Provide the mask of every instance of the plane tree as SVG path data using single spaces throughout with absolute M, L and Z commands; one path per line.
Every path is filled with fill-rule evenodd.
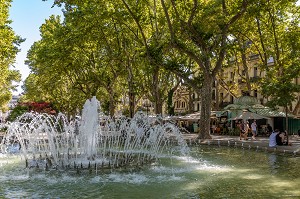
M 92 10 L 94 12 L 90 14 L 95 18 L 90 20 L 106 21 L 106 23 L 98 24 L 98 28 L 104 28 L 101 26 L 108 26 L 114 22 L 114 26 L 111 29 L 111 34 L 107 35 L 106 40 L 110 42 L 115 41 L 114 44 L 110 44 L 110 54 L 116 53 L 114 65 L 120 68 L 126 69 L 127 73 L 125 78 L 128 82 L 127 85 L 130 108 L 131 116 L 134 111 L 133 109 L 142 96 L 147 96 L 154 104 L 154 112 L 158 114 L 162 113 L 162 104 L 167 98 L 167 92 L 168 88 L 173 86 L 174 75 L 168 71 L 160 67 L 161 63 L 160 54 L 161 48 L 157 48 L 154 44 L 152 49 L 151 47 L 151 43 L 159 43 L 159 35 L 162 35 L 163 31 L 156 28 L 158 23 L 155 18 L 156 9 L 142 10 L 144 7 L 140 6 L 139 2 L 111 1 L 90 1 L 88 4 L 80 1 L 55 1 L 56 4 L 63 6 L 68 12 L 76 10 L 79 11 L 84 8 Z M 155 20 L 148 20 L 152 18 Z M 106 16 L 103 16 L 105 12 Z
M 135 2 L 122 0 L 120 1 L 114 1 L 112 9 L 120 11 L 127 9 L 128 13 L 123 19 L 131 21 L 133 19 L 136 25 L 139 36 L 145 49 L 145 53 L 148 60 L 152 67 L 163 67 L 175 74 L 179 77 L 183 79 L 185 83 L 190 85 L 196 92 L 201 93 L 201 113 L 200 124 L 201 132 L 198 138 L 209 138 L 211 102 L 212 102 L 212 83 L 222 66 L 228 43 L 228 37 L 231 31 L 231 27 L 244 15 L 249 3 L 247 0 L 233 1 L 198 1 L 194 0 L 182 2 L 174 1 L 153 1 L 152 4 L 146 1 L 141 1 Z M 56 4 L 63 3 L 67 6 L 83 4 L 83 2 L 67 0 L 56 0 Z M 184 60 L 190 60 L 179 63 L 176 61 L 182 59 L 178 56 L 170 56 L 170 54 L 176 54 L 189 58 Z M 164 55 L 162 59 L 156 59 L 161 56 L 152 56 L 162 53 Z M 152 53 L 154 48 L 155 51 L 162 49 L 159 53 Z M 158 23 L 149 23 L 152 19 Z M 181 64 L 185 62 L 190 65 Z M 174 62 L 174 57 L 178 58 Z M 150 38 L 155 42 L 151 42 Z M 154 28 L 150 27 L 153 24 Z M 147 14 L 152 12 L 154 14 Z
M 116 96 L 116 85 L 119 76 L 122 72 L 119 67 L 115 67 L 115 58 L 119 56 L 110 50 L 112 43 L 107 39 L 107 35 L 113 34 L 111 30 L 114 24 L 110 24 L 110 27 L 98 23 L 104 23 L 103 21 L 95 20 L 94 16 L 88 14 L 89 10 L 80 9 L 80 11 L 76 10 L 69 10 L 65 12 L 65 16 L 64 23 L 60 22 L 59 17 L 52 16 L 41 28 L 41 33 L 42 39 L 34 44 L 29 51 L 27 63 L 35 76 L 31 81 L 28 80 L 27 86 L 31 85 L 31 89 L 26 91 L 34 91 L 27 94 L 33 96 L 38 93 L 44 97 L 51 98 L 50 100 L 56 101 L 63 110 L 78 110 L 78 106 L 81 107 L 84 100 L 96 96 L 100 99 L 108 97 L 110 115 L 114 113 L 115 100 Z M 81 103 L 77 103 L 79 99 Z
M 62 36 L 69 34 L 67 28 L 62 25 L 61 20 L 59 16 L 52 16 L 40 27 L 41 39 L 33 44 L 27 54 L 27 58 L 26 63 L 32 72 L 25 81 L 24 88 L 26 96 L 25 94 L 24 100 L 31 101 L 42 101 L 53 102 L 55 107 L 59 110 L 67 112 L 74 115 L 82 105 L 86 97 L 83 92 L 76 88 L 73 83 L 77 75 L 82 75 L 85 71 L 79 71 L 75 74 L 71 73 L 70 68 L 75 65 L 74 54 L 72 51 L 71 39 Z M 69 46 L 65 43 L 68 42 Z
M 298 80 L 300 76 L 300 66 L 299 62 L 300 50 L 299 34 L 300 30 L 299 23 L 299 6 L 296 6 L 296 1 L 290 1 L 273 1 L 263 2 L 261 5 L 262 8 L 256 14 L 257 29 L 259 41 L 257 44 L 261 61 L 261 66 L 265 71 L 265 75 L 262 79 L 261 83 L 263 96 L 268 100 L 267 105 L 275 108 L 282 107 L 284 108 L 286 115 L 286 131 L 288 128 L 288 113 L 298 113 L 300 104 L 299 99 L 299 93 L 300 89 Z M 297 101 L 293 111 L 292 102 Z
M 201 112 L 199 126 L 201 130 L 198 137 L 202 139 L 210 138 L 209 132 L 210 130 L 210 118 L 212 98 L 212 87 L 213 81 L 216 77 L 217 73 L 221 70 L 228 45 L 228 38 L 232 30 L 231 28 L 245 13 L 250 2 L 245 0 L 239 1 L 199 1 L 195 0 L 191 1 L 180 2 L 172 0 L 168 1 L 161 0 L 161 3 L 167 23 L 170 41 L 169 46 L 180 54 L 187 56 L 192 60 L 198 75 L 188 76 L 184 73 L 183 68 L 179 66 L 171 68 L 170 69 L 179 76 L 196 91 L 198 91 L 201 95 Z
M 21 81 L 21 76 L 18 70 L 14 70 L 14 65 L 17 53 L 20 51 L 19 48 L 20 43 L 24 41 L 23 39 L 16 35 L 12 28 L 9 26 L 11 22 L 9 19 L 9 15 L 8 11 L 11 4 L 11 0 L 5 0 L 1 1 L 0 8 L 0 39 L 1 37 L 0 44 L 0 69 L 1 73 L 0 78 L 0 110 L 4 111 L 7 110 L 7 103 L 11 100 L 12 96 L 12 91 L 16 89 L 16 85 L 15 83 Z

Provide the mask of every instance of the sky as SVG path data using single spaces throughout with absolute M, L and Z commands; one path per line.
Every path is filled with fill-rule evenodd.
M 9 12 L 10 15 L 9 19 L 13 21 L 10 25 L 16 34 L 27 40 L 20 45 L 21 50 L 18 54 L 16 58 L 15 69 L 19 70 L 22 75 L 22 81 L 18 89 L 14 94 L 20 94 L 22 91 L 21 86 L 26 78 L 30 72 L 29 68 L 23 63 L 26 59 L 27 52 L 30 48 L 33 43 L 41 38 L 40 35 L 39 28 L 45 21 L 45 19 L 48 19 L 52 14 L 57 15 L 62 15 L 61 8 L 56 6 L 51 8 L 53 4 L 53 0 L 41 1 L 43 0 L 13 0 Z

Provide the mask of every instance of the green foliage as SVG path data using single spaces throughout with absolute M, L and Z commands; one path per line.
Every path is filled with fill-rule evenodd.
M 266 74 L 264 78 L 262 78 L 262 94 L 269 99 L 268 105 L 274 107 L 280 107 L 288 108 L 296 98 L 296 94 L 300 91 L 299 85 L 295 84 L 295 78 L 300 77 L 300 66 L 299 62 L 300 50 L 300 43 L 298 38 L 300 29 L 299 24 L 299 13 L 296 8 L 294 1 L 281 1 L 279 2 L 274 2 L 264 5 L 263 9 L 264 15 L 260 15 L 256 18 L 260 21 L 259 27 L 261 32 L 259 46 L 264 59 L 262 59 L 262 69 L 266 69 Z M 271 57 L 273 58 L 273 63 L 267 63 L 267 59 Z
M 286 107 L 292 104 L 296 97 L 296 93 L 300 92 L 300 86 L 295 84 L 291 82 L 290 78 L 286 78 L 285 76 L 280 76 L 282 77 L 277 77 L 273 79 L 266 80 L 262 82 L 262 91 L 265 96 L 269 96 L 270 100 L 267 105 L 274 108 L 278 108 L 279 106 L 284 107 Z
M 14 32 L 9 25 L 12 22 L 8 20 L 8 10 L 10 6 L 11 0 L 2 0 L 0 4 L 0 62 L 0 69 L 1 73 L 0 78 L 0 110 L 4 111 L 7 110 L 6 104 L 8 103 L 12 96 L 11 91 L 16 88 L 14 82 L 18 82 L 21 80 L 21 76 L 19 72 L 15 70 L 11 69 L 15 61 L 16 55 L 19 51 L 18 46 L 23 40 L 18 36 L 16 36 Z
M 39 113 L 56 114 L 57 112 L 57 111 L 53 109 L 52 104 L 45 102 L 24 102 L 22 103 L 17 103 L 19 104 L 15 107 L 13 109 L 10 113 L 8 117 L 8 121 L 13 121 L 19 116 L 26 112 L 35 112 Z
M 109 102 L 107 99 L 106 101 L 102 101 L 101 103 L 101 107 L 102 109 L 101 110 L 104 114 L 109 115 Z
M 126 109 L 123 109 L 122 115 L 127 116 L 125 117 L 130 117 L 130 112 L 128 108 L 124 108 Z
M 28 112 L 29 108 L 28 106 L 21 105 L 17 105 L 10 113 L 7 119 L 7 121 L 11 121 L 11 122 L 15 120 L 16 118 L 20 116 L 26 112 Z
M 55 106 L 60 110 L 72 113 L 78 110 L 86 99 L 94 95 L 103 102 L 104 110 L 112 114 L 117 103 L 123 100 L 122 96 L 134 95 L 135 102 L 145 96 L 155 103 L 156 112 L 159 113 L 159 106 L 168 99 L 169 112 L 172 106 L 168 92 L 177 82 L 177 77 L 198 91 L 202 91 L 202 111 L 208 115 L 202 116 L 207 128 L 209 124 L 208 118 L 211 107 L 211 88 L 212 82 L 223 67 L 233 67 L 230 62 L 234 56 L 237 68 L 243 61 L 243 55 L 247 57 L 253 54 L 259 54 L 258 68 L 267 75 L 259 81 L 247 82 L 250 78 L 242 80 L 250 84 L 249 89 L 258 89 L 261 81 L 263 94 L 273 100 L 276 105 L 290 104 L 294 97 L 293 93 L 298 91 L 298 87 L 291 83 L 294 77 L 299 77 L 299 54 L 300 50 L 299 33 L 299 13 L 294 1 L 289 0 L 281 1 L 253 1 L 239 0 L 217 1 L 212 0 L 204 1 L 195 1 L 191 0 L 183 1 L 140 1 L 110 0 L 106 1 L 98 0 L 89 1 L 55 0 L 56 5 L 64 6 L 65 12 L 64 22 L 59 17 L 51 16 L 41 28 L 42 39 L 34 44 L 28 53 L 27 63 L 33 73 L 25 82 L 25 87 L 27 100 L 36 100 L 55 101 Z M 273 65 L 268 64 L 269 57 L 273 57 L 275 61 Z M 284 96 L 284 89 L 292 94 Z M 233 93 L 237 87 L 233 86 L 231 92 Z

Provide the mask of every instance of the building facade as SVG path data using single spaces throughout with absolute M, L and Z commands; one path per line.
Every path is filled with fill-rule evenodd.
M 245 95 L 251 96 L 256 98 L 260 104 L 264 105 L 269 101 L 268 97 L 264 97 L 260 92 L 260 87 L 258 81 L 265 76 L 265 72 L 259 70 L 258 63 L 259 65 L 259 59 L 258 55 L 251 55 L 248 59 L 246 68 L 240 65 L 224 68 L 218 73 L 217 79 L 213 82 L 212 89 L 212 104 L 213 110 L 220 110 L 230 104 L 233 104 L 235 99 Z M 175 114 L 190 113 L 196 112 L 200 111 L 200 98 L 199 94 L 184 86 L 180 86 L 174 94 L 173 99 L 174 108 Z M 289 107 L 291 111 L 300 106 L 300 93 L 295 93 L 298 99 L 294 101 L 291 107 Z M 300 78 L 297 77 L 293 80 L 295 84 L 300 85 Z M 268 65 L 273 65 L 274 61 L 272 57 L 268 61 Z M 187 104 L 192 104 L 192 108 L 190 110 Z M 296 116 L 300 115 L 299 111 L 296 111 Z M 278 110 L 283 111 L 282 107 Z

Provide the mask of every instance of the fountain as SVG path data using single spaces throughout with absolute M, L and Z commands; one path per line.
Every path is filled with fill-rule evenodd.
M 299 157 L 269 153 L 262 150 L 246 150 L 238 147 L 236 142 L 228 146 L 210 144 L 206 146 L 195 143 L 188 147 L 181 134 L 173 124 L 165 123 L 159 118 L 148 118 L 142 113 L 138 113 L 131 119 L 123 117 L 111 118 L 97 112 L 99 103 L 95 97 L 85 103 L 81 117 L 68 120 L 65 115 L 61 114 L 54 116 L 43 114 L 29 113 L 25 114 L 12 123 L 6 125 L 7 129 L 7 134 L 2 143 L 0 158 L 0 198 L 100 198 L 104 199 L 119 198 L 276 198 L 300 198 L 299 186 L 300 182 L 299 163 Z
M 138 113 L 131 119 L 121 116 L 122 117 L 111 118 L 102 114 L 99 110 L 99 101 L 95 97 L 85 102 L 81 117 L 76 117 L 76 119 L 69 121 L 65 115 L 61 113 L 56 116 L 46 114 L 26 113 L 12 123 L 7 125 L 7 134 L 3 140 L 2 146 L 6 152 L 16 152 L 19 148 L 26 162 L 26 167 L 33 168 L 48 169 L 87 169 L 91 170 L 123 168 L 141 167 L 155 161 L 164 150 L 176 149 L 171 141 L 175 141 L 182 153 L 188 153 L 188 148 L 178 128 L 174 125 L 170 123 L 165 123 L 159 118 L 150 118 L 144 115 L 142 112 Z

